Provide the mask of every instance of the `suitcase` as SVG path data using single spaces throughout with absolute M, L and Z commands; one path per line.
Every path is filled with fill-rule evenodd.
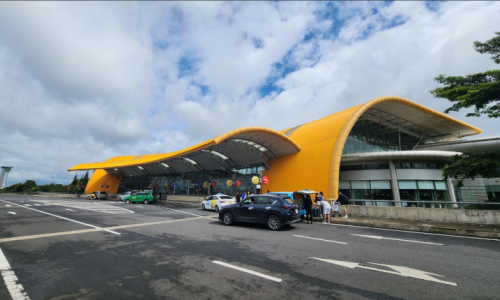
M 313 208 L 312 211 L 312 216 L 315 217 L 320 217 L 320 212 L 319 208 Z

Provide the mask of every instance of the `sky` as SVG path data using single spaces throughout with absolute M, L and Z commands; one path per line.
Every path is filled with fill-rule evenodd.
M 448 100 L 433 98 L 429 91 L 441 86 L 432 79 L 440 74 L 459 76 L 499 68 L 488 55 L 475 52 L 472 42 L 489 40 L 500 27 L 500 2 L 297 2 L 260 2 L 71 2 L 0 2 L 0 166 L 14 166 L 8 177 L 8 185 L 31 179 L 39 184 L 58 183 L 68 184 L 77 173 L 80 178 L 84 172 L 66 172 L 69 168 L 80 163 L 104 161 L 114 156 L 166 153 L 188 147 L 240 127 L 261 126 L 281 130 L 321 118 L 381 96 L 400 96 L 441 112 L 452 105 Z M 470 110 L 449 113 L 453 117 L 485 130 L 479 137 L 500 136 L 499 119 L 464 117 Z

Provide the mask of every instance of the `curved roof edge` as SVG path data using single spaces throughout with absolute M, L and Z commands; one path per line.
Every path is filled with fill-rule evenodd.
M 245 127 L 233 130 L 212 139 L 184 149 L 169 153 L 161 154 L 152 154 L 140 156 L 136 155 L 130 156 L 120 156 L 109 159 L 105 162 L 85 163 L 71 167 L 68 171 L 81 171 L 93 169 L 102 169 L 133 166 L 136 166 L 153 163 L 175 158 L 208 148 L 221 143 L 237 135 L 247 133 L 256 133 L 260 132 L 272 135 L 285 141 L 293 147 L 297 152 L 301 150 L 301 146 L 299 145 L 289 137 L 282 133 L 275 130 L 264 127 Z
M 358 107 L 351 115 L 343 127 L 337 139 L 332 156 L 330 167 L 330 178 L 338 178 L 338 172 L 339 172 L 343 149 L 350 132 L 356 122 L 361 116 L 365 112 L 370 108 L 380 103 L 387 102 L 396 102 L 401 103 L 438 117 L 465 127 L 470 129 L 479 134 L 483 131 L 478 128 L 444 114 L 421 105 L 404 98 L 395 96 L 385 96 L 383 97 L 376 98 L 358 106 Z M 338 192 L 338 181 L 332 183 L 330 187 L 330 195 L 336 195 Z
M 425 159 L 448 160 L 451 156 L 462 154 L 461 152 L 451 151 L 432 151 L 426 150 L 420 151 L 417 150 L 413 151 L 404 151 L 384 152 L 380 152 L 358 153 L 352 154 L 342 155 L 342 162 L 357 162 L 373 160 L 390 159 L 400 160 L 409 159 Z

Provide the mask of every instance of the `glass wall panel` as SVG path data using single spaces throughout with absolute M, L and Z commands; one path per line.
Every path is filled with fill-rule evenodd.
M 416 181 L 398 181 L 399 189 L 417 189 L 417 186 Z
M 350 181 L 339 181 L 339 189 L 351 189 L 351 186 Z
M 351 183 L 352 189 L 365 189 L 369 190 L 370 189 L 370 185 L 369 181 L 352 181 Z
M 434 188 L 433 181 L 420 181 L 419 179 L 418 184 L 418 188 L 421 189 L 425 189 L 434 190 Z
M 371 181 L 371 189 L 387 189 L 391 190 L 391 185 L 389 180 L 385 181 Z
M 434 181 L 436 189 L 437 190 L 447 190 L 446 183 L 445 181 Z

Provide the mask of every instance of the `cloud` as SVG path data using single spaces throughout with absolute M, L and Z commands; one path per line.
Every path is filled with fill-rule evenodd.
M 397 2 L 105 2 L 36 2 L 32 3 L 0 2 L 0 140 L 0 164 L 15 166 L 9 176 L 9 184 L 33 178 L 39 182 L 70 182 L 74 174 L 65 172 L 68 168 L 82 162 L 103 161 L 115 156 L 167 152 L 178 150 L 243 126 L 264 126 L 279 130 L 302 124 L 384 95 L 401 96 L 442 112 L 450 105 L 446 100 L 434 99 L 428 91 L 438 86 L 432 79 L 440 74 L 463 75 L 498 68 L 489 57 L 473 51 L 472 41 L 490 39 L 500 24 L 498 17 L 500 4 L 496 2 L 442 2 L 432 5 L 421 2 Z M 450 115 L 486 130 L 482 136 L 500 135 L 496 120 L 484 118 L 466 118 L 464 110 Z

